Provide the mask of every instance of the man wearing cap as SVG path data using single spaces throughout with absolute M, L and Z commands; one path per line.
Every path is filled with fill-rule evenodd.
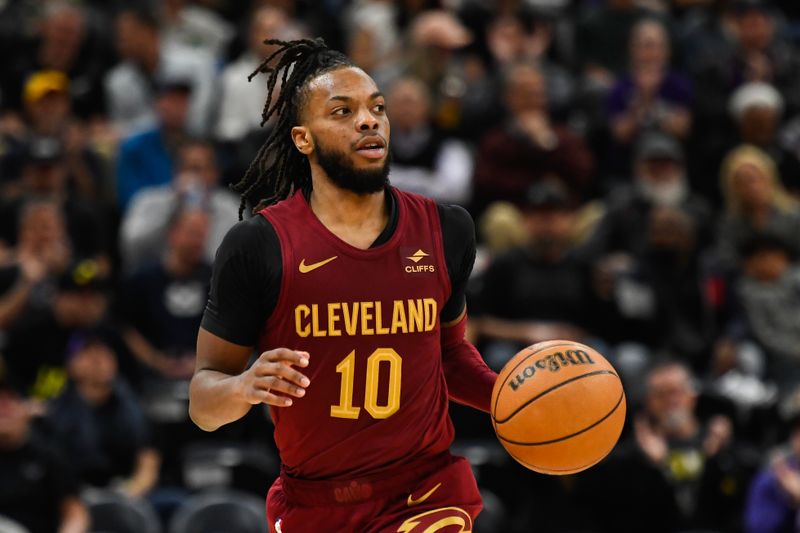
M 678 140 L 659 132 L 650 132 L 642 137 L 635 149 L 633 166 L 635 174 L 632 186 L 623 185 L 613 192 L 605 202 L 605 214 L 582 251 L 594 259 L 613 252 L 621 252 L 638 255 L 646 250 L 648 237 L 647 230 L 651 211 L 656 207 L 666 207 L 678 209 L 688 214 L 697 230 L 700 244 L 707 242 L 710 234 L 711 212 L 707 202 L 690 191 L 685 171 L 685 159 L 683 150 Z
M 472 309 L 473 316 L 477 314 L 476 329 L 488 342 L 482 352 L 491 367 L 499 369 L 515 353 L 524 346 L 551 339 L 567 338 L 579 341 L 586 337 L 594 313 L 587 266 L 575 256 L 572 235 L 575 229 L 575 210 L 564 187 L 556 180 L 536 183 L 529 189 L 524 214 L 524 224 L 527 234 L 527 243 L 501 255 L 494 260 L 485 275 L 478 298 L 478 309 Z
M 0 241 L 10 246 L 15 246 L 21 214 L 26 203 L 32 199 L 46 199 L 54 203 L 61 212 L 66 231 L 69 236 L 71 247 L 78 255 L 89 256 L 102 259 L 107 251 L 101 213 L 96 206 L 70 190 L 68 181 L 70 177 L 67 161 L 68 157 L 63 144 L 58 137 L 42 136 L 32 136 L 16 155 L 19 165 L 19 173 L 6 176 L 7 180 L 0 181 Z
M 187 124 L 192 86 L 185 78 L 165 77 L 158 80 L 156 104 L 158 121 L 155 127 L 143 130 L 123 140 L 120 146 L 117 164 L 117 197 L 120 206 L 124 211 L 137 192 L 147 187 L 166 185 L 173 179 L 174 161 L 181 146 L 187 139 Z
M 5 127 L 3 140 L 9 144 L 0 151 L 0 184 L 15 180 L 20 173 L 20 167 L 33 144 L 39 144 L 35 149 L 42 147 L 40 139 L 52 139 L 59 144 L 59 164 L 64 167 L 71 191 L 91 202 L 99 200 L 107 181 L 106 172 L 107 161 L 88 143 L 88 127 L 74 116 L 70 81 L 63 72 L 52 70 L 36 71 L 26 79 L 21 93 L 24 113 L 13 127 Z M 48 146 L 48 152 L 55 152 L 54 148 Z
M 772 85 L 762 82 L 749 82 L 739 87 L 733 94 L 729 102 L 729 110 L 738 128 L 740 142 L 753 145 L 767 152 L 775 162 L 784 185 L 792 191 L 800 191 L 800 162 L 795 155 L 780 144 L 778 137 L 778 131 L 784 108 L 784 101 L 781 95 Z
M 57 286 L 51 305 L 31 308 L 7 331 L 7 339 L 4 354 L 10 376 L 34 396 L 41 399 L 51 398 L 59 394 L 66 382 L 65 355 L 69 339 L 76 330 L 101 326 L 105 322 L 108 305 L 108 279 L 96 261 L 84 259 L 73 262 L 58 279 Z

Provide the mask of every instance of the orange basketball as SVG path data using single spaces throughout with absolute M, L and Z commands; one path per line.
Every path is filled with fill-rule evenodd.
M 601 460 L 611 451 L 621 434 L 626 412 L 625 396 L 620 379 L 615 370 L 603 356 L 588 346 L 573 341 L 555 340 L 536 344 L 521 351 L 508 362 L 500 373 L 492 393 L 491 415 L 495 431 L 500 441 L 512 457 L 527 468 L 541 473 L 560 475 L 575 473 L 587 469 Z

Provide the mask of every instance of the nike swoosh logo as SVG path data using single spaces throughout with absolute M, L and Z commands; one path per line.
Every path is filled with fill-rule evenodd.
M 441 483 L 439 483 L 418 499 L 413 499 L 410 493 L 408 497 L 407 504 L 409 507 L 417 505 L 423 502 L 429 498 L 441 485 Z
M 299 272 L 304 274 L 312 271 L 325 265 L 338 258 L 338 256 L 334 256 L 327 259 L 308 265 L 305 264 L 305 259 L 302 260 L 299 266 Z

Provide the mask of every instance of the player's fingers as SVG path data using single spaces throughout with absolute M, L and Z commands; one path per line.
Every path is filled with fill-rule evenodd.
M 272 405 L 278 407 L 287 407 L 292 405 L 292 399 L 275 394 L 267 390 L 259 389 L 254 389 L 250 397 L 250 403 L 255 404 L 262 403 Z
M 262 353 L 259 359 L 263 361 L 274 362 L 287 362 L 293 365 L 304 367 L 308 365 L 309 358 L 310 356 L 308 352 L 292 350 L 285 348 L 279 348 Z
M 287 381 L 273 376 L 261 378 L 255 382 L 255 386 L 260 389 L 279 392 L 300 398 L 305 395 L 305 389 L 297 386 Z
M 259 365 L 255 370 L 255 375 L 260 377 L 271 376 L 276 376 L 293 383 L 301 387 L 305 387 L 309 386 L 310 382 L 309 378 L 304 375 L 290 366 L 277 362 L 272 362 Z

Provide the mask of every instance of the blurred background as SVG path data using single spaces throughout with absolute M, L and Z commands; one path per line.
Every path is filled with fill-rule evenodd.
M 88 531 L 127 533 L 265 532 L 263 500 L 279 468 L 267 412 L 255 407 L 244 420 L 208 435 L 196 429 L 187 418 L 188 382 L 215 249 L 236 218 L 239 200 L 227 187 L 238 181 L 272 126 L 261 124 L 266 78 L 246 78 L 270 52 L 263 39 L 321 36 L 371 74 L 388 97 L 394 186 L 467 207 L 477 222 L 479 250 L 469 290 L 470 336 L 496 371 L 525 345 L 553 338 L 579 339 L 605 354 L 622 374 L 628 396 L 628 422 L 617 449 L 599 465 L 577 476 L 540 476 L 514 463 L 498 444 L 486 415 L 452 406 L 458 436 L 454 449 L 471 460 L 487 504 L 475 532 L 733 532 L 797 532 L 800 485 L 800 101 L 800 4 L 795 0 L 167 0 L 159 2 L 0 0 L 0 532 Z

